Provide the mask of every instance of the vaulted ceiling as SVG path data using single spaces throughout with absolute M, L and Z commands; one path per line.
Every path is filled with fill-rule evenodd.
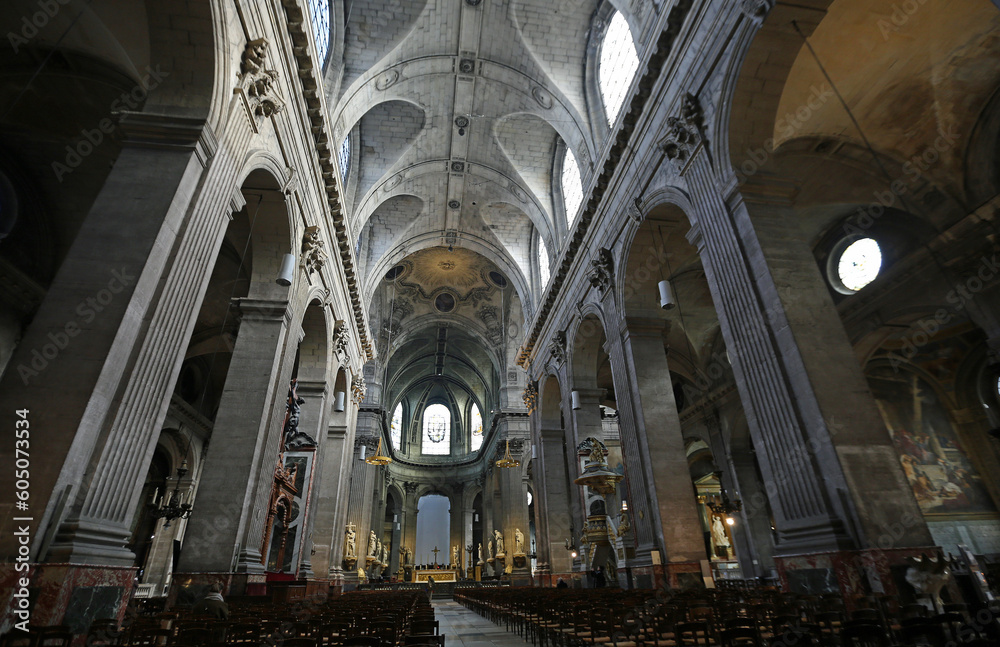
M 601 29 L 617 7 L 633 24 L 652 11 L 651 3 L 586 0 L 356 0 L 339 6 L 333 14 L 346 25 L 334 37 L 326 88 L 338 142 L 347 139 L 352 153 L 344 182 L 348 217 L 359 240 L 359 261 L 369 293 L 386 271 L 411 252 L 430 247 L 452 245 L 481 253 L 509 276 L 529 309 L 538 286 L 531 270 L 536 230 L 554 257 L 566 232 L 565 218 L 552 202 L 553 168 L 557 153 L 570 146 L 586 179 L 606 128 L 599 100 L 587 86 L 587 70 L 598 48 L 592 33 Z

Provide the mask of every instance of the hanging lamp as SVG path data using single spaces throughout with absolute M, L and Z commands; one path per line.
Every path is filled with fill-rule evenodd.
M 511 468 L 520 466 L 520 462 L 512 457 L 509 448 L 509 438 L 506 443 L 505 455 L 500 459 L 496 461 L 496 466 L 502 468 Z
M 380 434 L 376 453 L 372 456 L 365 458 L 365 462 L 371 465 L 383 466 L 392 462 L 392 459 L 382 453 L 382 439 Z

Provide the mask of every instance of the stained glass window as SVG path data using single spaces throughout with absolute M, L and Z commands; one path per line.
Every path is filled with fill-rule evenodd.
M 320 61 L 323 64 L 326 60 L 330 42 L 330 0 L 308 0 L 309 11 Z
M 620 12 L 615 12 L 601 45 L 599 71 L 600 88 L 609 125 L 615 123 L 639 63 L 636 51 L 627 22 Z
M 481 448 L 483 440 L 483 422 L 482 417 L 477 405 L 473 403 L 471 414 L 471 440 L 470 447 L 471 451 L 476 452 Z
M 403 408 L 401 403 L 399 403 L 396 408 L 393 415 L 390 426 L 390 440 L 394 449 L 399 451 L 401 447 L 401 435 Z
M 450 453 L 450 410 L 442 404 L 431 404 L 424 410 L 423 419 L 423 431 L 422 454 L 433 454 L 446 455 Z
M 838 264 L 838 275 L 844 287 L 857 292 L 874 280 L 879 273 L 882 262 L 882 254 L 878 244 L 873 238 L 864 238 L 851 243 L 841 254 Z
M 581 173 L 575 157 L 567 145 L 566 153 L 563 161 L 561 183 L 566 220 L 572 222 L 582 202 L 583 196 Z

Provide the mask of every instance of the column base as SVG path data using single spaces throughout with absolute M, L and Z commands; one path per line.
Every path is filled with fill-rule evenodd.
M 790 592 L 817 595 L 828 593 L 840 593 L 848 610 L 856 608 L 858 598 L 869 595 L 900 596 L 901 603 L 916 602 L 917 595 L 912 586 L 906 582 L 905 575 L 909 565 L 905 558 L 924 555 L 933 556 L 941 554 L 941 548 L 933 546 L 882 550 L 878 549 L 827 552 L 775 557 L 778 574 L 783 589 Z M 941 595 L 950 595 L 952 600 L 961 602 L 961 595 L 953 578 Z
M 46 557 L 56 563 L 89 564 L 130 568 L 135 565 L 135 554 L 124 546 L 130 541 L 131 533 L 128 529 L 111 525 L 104 521 L 96 522 L 79 519 L 73 519 L 62 522 Z
M 0 564 L 0 590 L 10 591 L 0 601 L 3 605 L 3 622 L 0 626 L 0 634 L 17 627 L 67 625 L 74 634 L 85 634 L 93 619 L 113 617 L 121 624 L 125 621 L 126 606 L 132 594 L 137 568 L 115 566 L 47 563 L 30 565 L 26 571 L 17 571 L 15 564 Z
M 236 573 L 257 574 L 265 574 L 265 569 L 263 563 L 263 558 L 259 551 L 252 549 L 240 551 L 238 558 L 236 569 Z

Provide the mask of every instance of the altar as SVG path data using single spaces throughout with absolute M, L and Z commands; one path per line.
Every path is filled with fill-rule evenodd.
M 433 577 L 436 583 L 447 582 L 458 582 L 458 571 L 454 569 L 424 569 L 415 571 L 415 582 L 427 582 L 428 577 Z

